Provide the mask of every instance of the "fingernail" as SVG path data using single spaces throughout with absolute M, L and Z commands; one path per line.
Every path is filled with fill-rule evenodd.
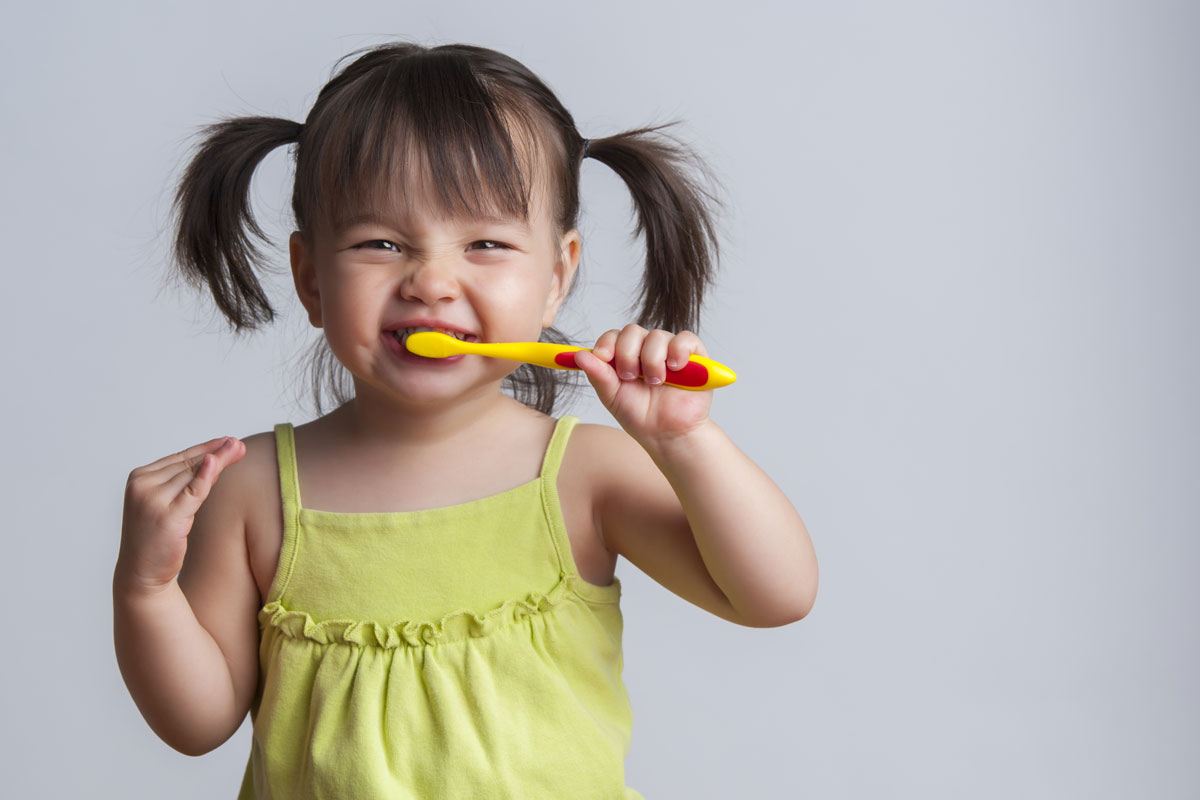
M 673 360 L 668 362 L 668 367 L 673 370 L 676 370 L 678 367 L 678 362 Z
M 632 372 L 626 371 L 620 373 L 621 379 L 630 380 L 636 376 Z
M 662 379 L 657 377 L 651 377 L 646 379 L 647 384 L 656 385 L 662 383 Z

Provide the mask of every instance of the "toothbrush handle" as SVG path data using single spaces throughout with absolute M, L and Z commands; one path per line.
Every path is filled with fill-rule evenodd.
M 575 353 L 587 349 L 579 346 L 539 342 L 479 343 L 461 342 L 451 339 L 452 350 L 442 355 L 458 352 L 519 361 L 544 367 L 562 369 L 580 369 L 575 362 Z M 694 353 L 680 370 L 668 370 L 663 384 L 694 391 L 705 391 L 729 385 L 736 380 L 736 374 L 724 364 Z M 607 362 L 615 367 L 615 357 Z M 644 377 L 639 365 L 638 377 Z M 426 334 L 413 334 L 414 338 Z
M 710 371 L 704 364 L 699 361 L 700 356 L 692 356 L 687 363 L 679 370 L 667 370 L 664 384 L 691 390 L 703 390 L 710 382 Z M 575 351 L 560 352 L 554 356 L 554 360 L 559 367 L 570 369 L 580 369 L 575 363 Z M 615 357 L 607 362 L 615 367 L 616 361 Z M 643 378 L 643 373 L 639 364 L 638 377 Z

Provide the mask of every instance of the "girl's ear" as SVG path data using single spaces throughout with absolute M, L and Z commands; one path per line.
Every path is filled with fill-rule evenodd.
M 552 325 L 557 312 L 566 298 L 578 266 L 581 254 L 581 236 L 577 229 L 572 229 L 563 236 L 559 244 L 559 256 L 555 266 L 542 324 L 543 329 Z
M 289 250 L 291 265 L 295 286 L 300 300 L 308 313 L 311 324 L 318 329 L 322 326 L 320 297 L 315 265 L 311 250 L 300 231 L 294 231 L 289 238 Z

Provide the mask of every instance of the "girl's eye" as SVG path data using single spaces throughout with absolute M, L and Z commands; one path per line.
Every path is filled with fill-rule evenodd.
M 386 247 L 382 248 L 376 247 L 373 245 L 381 245 L 395 247 L 397 252 L 399 251 L 399 247 L 394 243 L 387 240 L 372 240 L 355 245 L 353 249 L 387 249 Z
M 353 249 L 381 249 L 390 250 L 394 248 L 393 252 L 399 252 L 399 246 L 392 242 L 387 240 L 372 240 L 355 245 Z M 482 240 L 472 243 L 471 247 L 486 250 L 494 250 L 511 249 L 507 244 L 493 240 Z

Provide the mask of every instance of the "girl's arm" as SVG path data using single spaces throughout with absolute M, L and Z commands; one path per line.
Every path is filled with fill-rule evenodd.
M 258 590 L 246 554 L 244 483 L 237 475 L 216 483 L 223 469 L 236 474 L 240 465 L 230 468 L 243 454 L 241 442 L 215 451 L 217 439 L 134 470 L 127 485 L 120 554 L 113 574 L 114 636 L 118 665 L 133 700 L 152 730 L 166 743 L 183 754 L 199 756 L 216 748 L 240 728 L 258 684 L 257 623 Z M 213 460 L 201 460 L 207 452 Z
M 619 378 L 621 370 L 635 373 L 639 364 L 647 378 L 664 377 L 668 358 L 683 363 L 692 352 L 707 356 L 699 339 L 689 332 L 646 331 L 638 326 L 627 326 L 622 332 L 610 331 L 599 338 L 593 356 L 576 357 L 601 399 L 629 435 L 606 435 L 597 455 L 597 517 L 607 548 L 620 554 L 674 592 L 718 615 L 755 627 L 779 626 L 805 617 L 815 602 L 819 574 L 815 552 L 803 521 L 783 492 L 707 415 L 712 395 Z M 723 594 L 728 613 L 721 613 L 715 590 Z M 604 362 L 616 354 L 615 368 Z
M 228 739 L 239 727 L 246 713 L 221 647 L 199 621 L 183 592 L 175 581 L 158 591 L 146 592 L 124 583 L 117 574 L 113 584 L 115 649 L 120 670 L 132 698 L 149 726 L 167 744 L 184 755 L 197 756 L 206 754 Z
M 817 562 L 809 536 L 798 514 L 772 481 L 713 423 L 692 447 L 683 445 L 669 452 L 651 454 L 620 429 L 584 424 L 572 438 L 580 438 L 580 468 L 593 490 L 596 523 L 607 550 L 619 554 L 675 594 L 721 618 L 750 627 L 776 627 L 804 618 L 814 603 L 817 587 Z

